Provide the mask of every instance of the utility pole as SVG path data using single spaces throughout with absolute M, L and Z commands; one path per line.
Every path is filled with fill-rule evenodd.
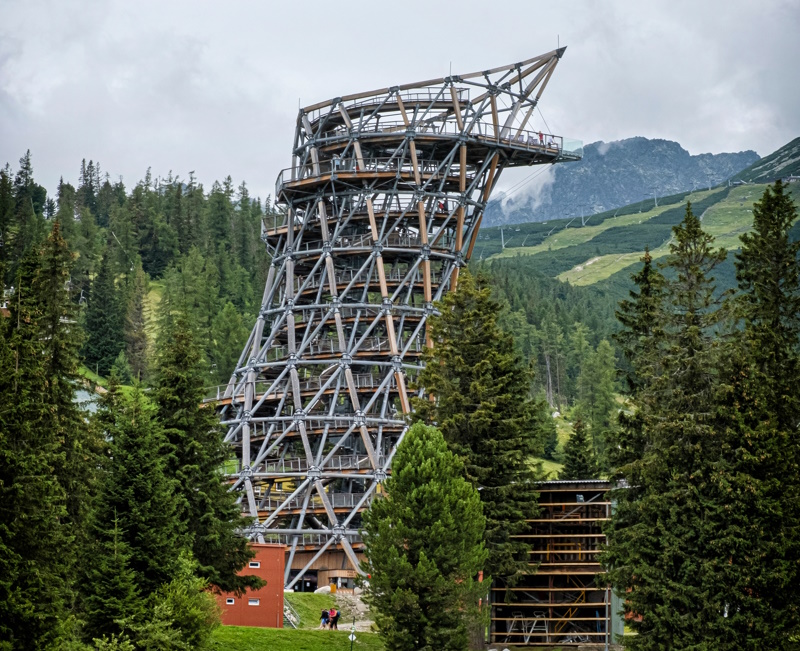
M 501 233 L 501 247 L 503 251 L 505 249 L 504 234 L 503 227 L 501 225 L 500 229 Z
M 653 190 L 655 202 L 655 206 L 657 209 L 658 205 L 657 192 L 657 188 L 655 187 L 654 186 Z

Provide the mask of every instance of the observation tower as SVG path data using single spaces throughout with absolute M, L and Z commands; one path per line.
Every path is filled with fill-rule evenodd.
M 289 588 L 313 573 L 322 582 L 356 576 L 362 547 L 359 531 L 362 511 L 368 507 L 391 468 L 392 457 L 407 428 L 411 382 L 420 369 L 420 354 L 432 345 L 425 323 L 444 293 L 456 287 L 460 269 L 469 261 L 491 192 L 504 168 L 580 160 L 583 145 L 534 128 L 536 106 L 566 48 L 561 48 L 513 65 L 339 97 L 299 109 L 290 166 L 279 174 L 274 194 L 281 213 L 264 221 L 261 236 L 272 258 L 259 315 L 219 405 L 229 441 L 236 451 L 237 468 L 228 478 L 241 495 L 242 513 L 254 519 L 245 533 L 255 541 L 287 544 L 285 585 Z

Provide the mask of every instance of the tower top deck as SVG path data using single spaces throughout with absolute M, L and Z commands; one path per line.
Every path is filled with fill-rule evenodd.
M 540 98 L 566 48 L 560 48 L 524 61 L 487 70 L 400 85 L 338 97 L 301 108 L 298 113 L 292 167 L 281 170 L 276 183 L 276 199 L 290 204 L 297 189 L 303 197 L 336 174 L 347 174 L 367 180 L 413 172 L 397 164 L 413 139 L 421 156 L 413 165 L 422 164 L 436 171 L 458 143 L 467 145 L 464 165 L 475 170 L 490 156 L 497 154 L 500 168 L 579 160 L 582 156 L 582 143 L 532 127 Z

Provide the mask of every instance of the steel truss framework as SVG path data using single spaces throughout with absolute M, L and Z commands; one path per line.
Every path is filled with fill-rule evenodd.
M 540 98 L 564 51 L 565 47 L 522 62 L 489 70 L 361 93 L 315 104 L 299 110 L 291 167 L 280 172 L 276 185 L 276 200 L 283 210 L 263 223 L 262 237 L 272 258 L 259 316 L 219 406 L 238 459 L 237 471 L 229 476 L 234 489 L 240 490 L 243 513 L 255 519 L 245 533 L 258 542 L 282 542 L 289 547 L 285 581 L 289 588 L 328 551 L 342 549 L 354 570 L 358 568 L 360 513 L 367 508 L 390 470 L 393 455 L 406 430 L 410 409 L 409 384 L 420 369 L 420 353 L 432 345 L 425 323 L 446 291 L 457 286 L 459 270 L 470 258 L 488 198 L 503 168 L 580 159 L 580 143 L 528 129 Z M 290 581 L 290 571 L 298 554 L 308 561 Z

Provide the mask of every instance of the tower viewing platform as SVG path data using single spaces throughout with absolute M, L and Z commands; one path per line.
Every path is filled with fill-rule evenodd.
M 535 113 L 541 97 L 566 48 L 562 48 L 521 62 L 484 71 L 359 93 L 314 104 L 299 110 L 292 148 L 291 165 L 279 173 L 274 193 L 281 212 L 264 220 L 261 237 L 272 257 L 260 312 L 233 374 L 217 402 L 238 462 L 228 475 L 233 487 L 241 492 L 242 513 L 254 519 L 247 535 L 259 542 L 277 542 L 288 545 L 285 585 L 311 587 L 318 570 L 329 580 L 349 581 L 359 569 L 361 512 L 381 493 L 381 484 L 391 471 L 392 457 L 408 426 L 412 382 L 421 368 L 423 350 L 432 346 L 426 323 L 443 294 L 457 287 L 459 272 L 471 257 L 486 204 L 504 168 L 580 160 L 582 143 L 539 130 Z

